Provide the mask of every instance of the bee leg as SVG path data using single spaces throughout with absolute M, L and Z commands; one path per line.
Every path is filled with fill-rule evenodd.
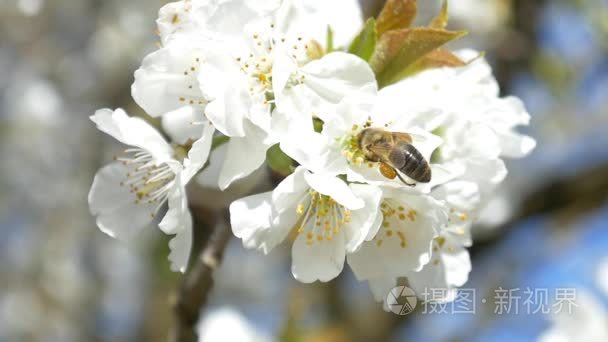
M 411 187 L 415 187 L 416 185 L 416 183 L 408 183 L 397 171 L 397 176 L 401 181 L 402 182 L 406 185 Z

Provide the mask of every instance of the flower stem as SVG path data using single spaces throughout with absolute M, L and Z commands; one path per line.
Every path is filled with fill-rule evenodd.
M 232 234 L 229 225 L 223 220 L 219 220 L 197 258 L 193 262 L 189 270 L 184 277 L 180 288 L 173 302 L 173 308 L 175 319 L 175 325 L 170 333 L 169 340 L 177 342 L 193 342 L 198 340 L 196 329 L 200 314 L 206 304 L 209 293 L 213 286 L 213 273 L 219 266 L 222 260 L 225 249 Z

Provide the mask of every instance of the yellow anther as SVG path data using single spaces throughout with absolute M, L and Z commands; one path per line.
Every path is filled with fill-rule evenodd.
M 415 221 L 416 219 L 417 213 L 418 212 L 414 210 L 410 210 L 407 215 L 408 217 L 411 221 Z

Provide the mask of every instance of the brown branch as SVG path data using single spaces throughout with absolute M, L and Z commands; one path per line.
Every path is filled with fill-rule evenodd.
M 176 321 L 168 340 L 176 342 L 192 342 L 198 340 L 196 329 L 201 310 L 207 302 L 208 296 L 213 286 L 213 274 L 220 264 L 222 260 L 225 248 L 232 234 L 229 225 L 221 220 L 215 227 L 199 255 L 194 261 L 190 269 L 186 275 L 173 303 L 173 308 Z

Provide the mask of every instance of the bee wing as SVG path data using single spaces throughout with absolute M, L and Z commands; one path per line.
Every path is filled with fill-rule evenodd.
M 418 142 L 426 142 L 429 140 L 428 136 L 423 135 L 419 134 L 412 133 L 408 133 L 413 141 Z
M 391 148 L 390 144 L 374 144 L 369 146 L 366 148 L 383 161 L 389 163 L 388 158 L 388 156 L 391 150 Z
M 392 136 L 395 143 L 401 143 L 399 142 L 411 144 L 413 140 L 412 139 L 412 135 L 408 133 L 398 132 L 392 132 Z

